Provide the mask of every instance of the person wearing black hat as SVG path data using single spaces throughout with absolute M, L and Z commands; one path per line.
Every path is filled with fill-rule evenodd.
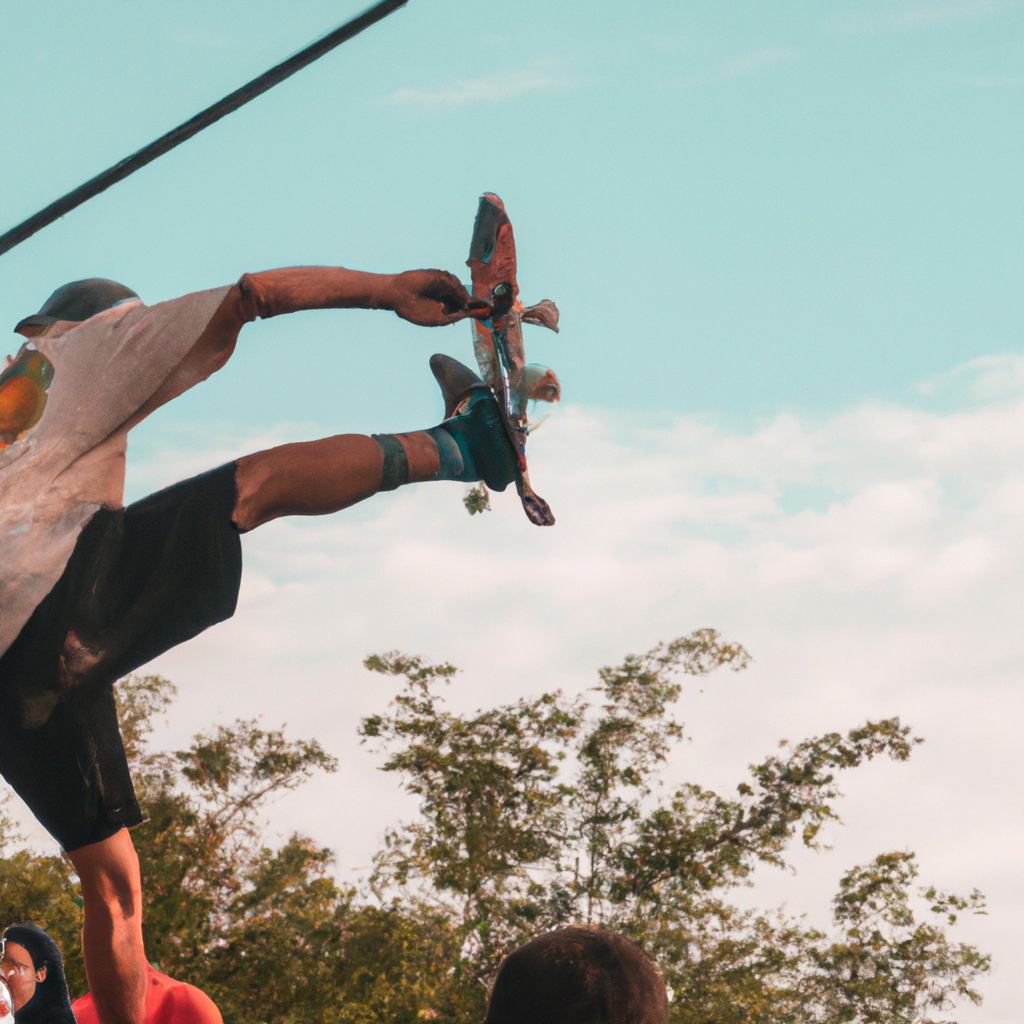
M 32 924 L 10 925 L 3 934 L 3 954 L 0 960 L 0 971 L 13 996 L 15 1024 L 75 1024 L 64 973 L 62 955 L 56 944 L 44 930 Z
M 520 465 L 493 392 L 474 372 L 443 355 L 430 360 L 445 400 L 445 420 L 435 428 L 401 434 L 348 434 L 258 451 L 124 507 L 123 494 L 128 431 L 148 415 L 223 367 L 233 353 L 241 327 L 254 320 L 303 310 L 337 308 L 389 309 L 418 326 L 440 326 L 493 315 L 493 303 L 472 296 L 455 276 L 435 269 L 376 275 L 335 267 L 296 267 L 243 275 L 239 283 L 148 306 L 125 285 L 95 277 L 65 285 L 15 328 L 27 342 L 0 375 L 0 772 L 67 853 L 80 877 L 84 904 L 83 952 L 88 979 L 103 1024 L 142 1024 L 146 991 L 139 864 L 127 829 L 142 822 L 120 736 L 112 683 L 234 613 L 241 574 L 241 534 L 283 515 L 325 515 L 402 484 L 430 480 L 484 481 L 498 491 L 517 479 Z

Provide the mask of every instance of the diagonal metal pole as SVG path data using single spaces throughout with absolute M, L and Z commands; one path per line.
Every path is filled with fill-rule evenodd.
M 227 115 L 406 4 L 409 0 L 382 0 L 345 24 L 327 34 L 146 146 L 91 179 L 0 236 L 0 255 L 88 200 L 190 138 L 206 127 Z

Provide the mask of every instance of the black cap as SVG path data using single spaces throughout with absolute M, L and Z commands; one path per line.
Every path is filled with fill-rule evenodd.
M 92 278 L 68 283 L 58 288 L 46 301 L 37 314 L 22 319 L 15 328 L 16 333 L 26 326 L 45 326 L 61 320 L 78 322 L 83 321 L 122 302 L 139 299 L 138 295 L 128 287 L 109 279 Z

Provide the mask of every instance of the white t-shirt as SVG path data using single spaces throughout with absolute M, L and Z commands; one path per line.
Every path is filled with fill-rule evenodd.
M 42 418 L 25 438 L 0 451 L 0 656 L 8 649 L 37 605 L 55 585 L 66 565 L 82 527 L 100 507 L 118 508 L 122 506 L 128 422 L 162 386 L 167 400 L 195 385 L 222 366 L 227 354 L 191 351 L 230 289 L 224 286 L 149 307 L 138 301 L 122 304 L 75 325 L 59 321 L 31 340 L 53 365 L 54 373 Z

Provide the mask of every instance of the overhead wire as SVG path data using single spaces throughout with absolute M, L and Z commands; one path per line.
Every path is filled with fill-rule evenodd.
M 199 132 L 268 90 L 327 53 L 405 5 L 409 0 L 382 0 L 354 18 L 323 36 L 188 120 L 58 199 L 0 236 L 0 256 L 40 230 L 190 138 Z

